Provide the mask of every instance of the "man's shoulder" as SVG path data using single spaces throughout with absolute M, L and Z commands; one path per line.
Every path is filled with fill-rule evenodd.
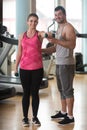
M 73 28 L 75 27 L 71 24 L 72 23 L 67 22 L 67 26 L 65 27 Z
M 64 32 L 68 31 L 71 32 L 69 31 L 74 31 L 75 29 L 73 25 L 71 23 L 67 22 L 66 26 L 64 28 Z

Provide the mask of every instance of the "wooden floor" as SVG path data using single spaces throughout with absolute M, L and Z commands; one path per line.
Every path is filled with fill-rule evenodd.
M 39 109 L 38 116 L 41 122 L 41 126 L 40 127 L 36 127 L 31 124 L 29 127 L 23 127 L 22 124 L 21 119 L 22 121 L 22 113 L 21 102 L 22 96 L 20 95 L 14 96 L 16 97 L 11 98 L 1 101 L 0 102 L 0 130 L 87 130 L 87 75 L 85 74 L 83 75 L 82 73 L 81 75 L 77 74 L 75 76 L 74 82 L 75 96 L 74 111 L 75 123 L 74 125 L 58 126 L 58 120 L 54 121 L 51 120 L 50 116 L 56 112 L 56 110 L 60 110 L 61 108 L 60 102 L 60 98 L 59 93 L 57 89 L 56 81 L 55 77 L 53 80 L 49 80 L 49 87 L 45 89 L 40 90 L 40 105 Z M 30 106 L 29 114 L 29 118 L 33 117 L 32 116 L 32 111 Z

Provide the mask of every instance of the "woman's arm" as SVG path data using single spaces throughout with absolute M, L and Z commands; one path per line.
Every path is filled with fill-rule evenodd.
M 39 33 L 38 31 L 38 36 L 41 42 L 42 42 L 44 38 L 52 38 L 53 36 L 54 35 L 50 32 L 40 31 Z
M 15 72 L 16 74 L 18 72 L 18 68 L 21 57 L 22 53 L 21 41 L 23 36 L 23 35 L 22 33 L 19 37 L 18 42 L 18 48 L 17 52 L 16 59 Z
M 56 52 L 56 46 L 51 46 L 53 47 L 44 48 L 42 49 L 42 53 L 52 54 L 52 53 Z

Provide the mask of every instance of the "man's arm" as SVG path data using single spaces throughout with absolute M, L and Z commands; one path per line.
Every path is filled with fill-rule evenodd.
M 63 39 L 64 40 L 60 40 L 55 38 L 51 38 L 47 39 L 49 40 L 49 42 L 56 44 L 58 44 L 66 48 L 73 49 L 75 48 L 76 42 L 76 34 L 74 29 L 72 25 L 70 24 L 68 24 L 68 25 L 64 27 L 62 35 Z

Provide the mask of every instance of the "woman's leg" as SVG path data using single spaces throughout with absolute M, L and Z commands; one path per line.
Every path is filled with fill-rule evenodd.
M 20 69 L 20 77 L 23 89 L 23 93 L 22 102 L 23 114 L 24 118 L 28 118 L 28 111 L 30 103 L 30 91 L 31 83 L 31 79 L 30 75 L 31 75 L 30 71 Z
M 38 110 L 39 106 L 39 91 L 41 83 L 43 76 L 43 69 L 38 69 L 40 70 L 34 70 L 32 73 L 32 84 L 31 88 L 32 96 L 32 107 L 33 113 L 33 117 L 37 117 Z

